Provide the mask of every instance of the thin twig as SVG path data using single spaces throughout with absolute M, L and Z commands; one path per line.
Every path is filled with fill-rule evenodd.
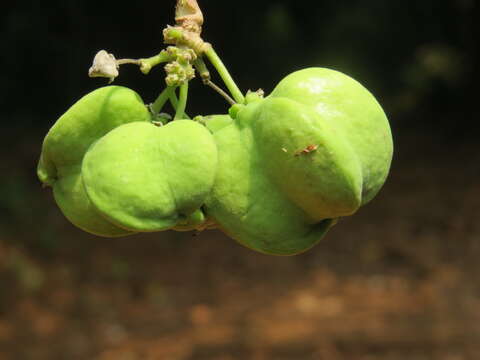
M 118 65 L 129 64 L 141 65 L 141 61 L 137 59 L 118 59 L 116 61 Z
M 228 95 L 225 91 L 208 79 L 204 79 L 204 84 L 209 86 L 213 89 L 223 97 L 224 97 L 229 104 L 232 105 L 236 104 L 235 100 Z

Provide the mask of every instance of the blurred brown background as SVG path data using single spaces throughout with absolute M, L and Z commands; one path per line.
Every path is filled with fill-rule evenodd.
M 41 189 L 35 170 L 43 137 L 57 117 L 82 95 L 106 83 L 100 79 L 89 79 L 86 73 L 95 52 L 105 47 L 119 57 L 148 57 L 162 48 L 161 29 L 173 20 L 173 1 L 115 2 L 56 0 L 47 2 L 25 1 L 2 5 L 0 39 L 2 43 L 0 101 L 1 125 L 0 145 L 0 359 L 39 360 L 88 359 L 111 360 L 163 359 L 174 360 L 298 359 L 345 360 L 480 360 L 480 146 L 477 140 L 479 63 L 478 38 L 479 1 L 472 0 L 385 1 L 381 0 L 347 1 L 320 0 L 311 5 L 298 1 L 200 1 L 206 17 L 204 37 L 214 45 L 243 90 L 262 88 L 268 93 L 283 76 L 302 67 L 323 66 L 340 70 L 359 80 L 376 95 L 391 120 L 396 149 L 390 178 L 377 198 L 357 214 L 340 222 L 316 248 L 295 257 L 270 257 L 247 250 L 214 230 L 199 234 L 166 232 L 115 239 L 96 238 L 78 230 L 66 221 L 54 203 L 49 189 Z M 157 68 L 147 78 L 132 66 L 125 66 L 116 83 L 135 89 L 150 103 L 163 87 L 163 69 Z M 194 80 L 187 110 L 191 115 L 227 112 L 226 103 L 217 95 Z

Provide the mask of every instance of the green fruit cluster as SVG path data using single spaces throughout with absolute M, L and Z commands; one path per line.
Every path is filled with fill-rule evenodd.
M 227 115 L 207 116 L 200 121 L 176 120 L 159 127 L 151 122 L 151 116 L 139 96 L 127 88 L 112 86 L 101 88 L 85 96 L 69 109 L 56 123 L 45 138 L 37 174 L 44 184 L 52 186 L 56 202 L 69 220 L 81 229 L 97 235 L 110 237 L 171 229 L 181 231 L 217 227 L 242 244 L 254 250 L 269 254 L 290 255 L 305 251 L 318 242 L 338 218 L 353 214 L 376 195 L 387 177 L 392 156 L 392 138 L 387 118 L 375 98 L 358 82 L 339 72 L 322 68 L 309 68 L 292 73 L 281 81 L 269 96 L 264 98 L 254 93 L 248 94 L 245 104 L 235 104 Z

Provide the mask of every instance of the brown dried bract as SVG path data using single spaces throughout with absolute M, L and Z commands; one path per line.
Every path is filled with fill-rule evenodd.
M 198 4 L 196 0 L 178 0 L 176 10 L 176 15 L 175 20 L 177 24 L 186 30 L 200 35 L 204 19 L 202 13 Z

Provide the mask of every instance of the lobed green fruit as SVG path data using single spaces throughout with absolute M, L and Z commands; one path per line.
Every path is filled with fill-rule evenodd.
M 233 109 L 234 123 L 219 128 L 212 126 L 219 153 L 219 168 L 211 196 L 207 199 L 205 210 L 224 231 L 245 246 L 264 253 L 280 255 L 290 255 L 304 251 L 316 244 L 334 222 L 336 218 L 352 214 L 375 195 L 383 184 L 388 173 L 392 155 L 392 140 L 387 118 L 374 97 L 360 84 L 346 75 L 328 69 L 312 68 L 293 73 L 280 82 L 270 96 Z M 227 123 L 218 119 L 214 123 Z
M 323 121 L 312 109 L 285 98 L 267 98 L 255 107 L 253 116 L 246 117 L 242 112 L 239 116 L 239 121 L 248 121 L 253 131 L 257 150 L 264 161 L 265 170 L 277 187 L 292 201 L 304 210 L 313 221 L 350 215 L 357 210 L 361 202 L 361 189 L 362 185 L 360 168 L 355 153 L 338 130 L 329 121 Z
M 82 169 L 82 176 L 88 196 L 97 210 L 112 223 L 131 231 L 148 232 L 165 230 L 176 227 L 180 230 L 189 230 L 200 226 L 206 220 L 200 209 L 212 187 L 217 167 L 217 149 L 211 133 L 203 126 L 191 120 L 175 120 L 164 126 L 158 127 L 152 124 L 139 122 L 122 125 L 111 131 L 91 146 L 84 158 Z
M 289 255 L 304 251 L 311 247 L 320 240 L 334 221 L 327 219 L 314 224 L 309 220 L 307 214 L 300 208 L 289 200 L 278 188 L 265 171 L 265 160 L 257 150 L 252 129 L 248 126 L 241 126 L 242 122 L 238 121 L 221 128 L 213 134 L 218 148 L 218 170 L 213 189 L 205 204 L 205 210 L 208 216 L 212 217 L 222 231 L 242 244 L 254 250 L 269 254 L 282 255 Z
M 112 86 L 99 89 L 87 95 L 70 108 L 55 124 L 45 138 L 37 174 L 44 184 L 52 186 L 56 201 L 68 219 L 77 226 L 94 234 L 111 237 L 128 235 L 135 232 L 147 232 L 171 229 L 181 231 L 217 227 L 242 244 L 254 250 L 273 255 L 290 255 L 305 251 L 317 243 L 340 217 L 351 215 L 375 196 L 383 185 L 389 171 L 393 148 L 389 124 L 384 112 L 371 93 L 353 79 L 336 71 L 320 68 L 312 68 L 294 72 L 283 79 L 265 100 L 253 92 L 247 95 L 247 105 L 233 105 L 229 114 L 195 118 L 199 121 L 177 120 L 160 127 L 151 123 L 150 114 L 138 95 L 127 88 Z
M 107 86 L 96 90 L 83 97 L 77 102 L 63 115 L 56 122 L 50 130 L 44 140 L 37 172 L 39 179 L 47 186 L 51 186 L 57 203 L 64 214 L 74 225 L 86 231 L 100 236 L 113 237 L 129 235 L 132 231 L 121 228 L 101 216 L 95 209 L 86 194 L 81 176 L 81 168 L 84 155 L 92 144 L 111 130 L 123 124 L 131 122 L 150 122 L 150 115 L 138 94 L 128 88 L 116 86 Z
M 307 68 L 293 73 L 284 78 L 275 88 L 270 95 L 269 99 L 288 99 L 294 101 L 298 106 L 304 105 L 314 111 L 318 116 L 317 120 L 310 120 L 314 123 L 322 122 L 329 125 L 332 129 L 331 136 L 342 137 L 345 144 L 353 152 L 352 156 L 356 158 L 360 173 L 361 205 L 366 204 L 375 196 L 383 185 L 389 172 L 393 151 L 393 145 L 391 132 L 388 120 L 382 108 L 373 95 L 357 81 L 340 72 L 324 68 Z M 276 116 L 265 111 L 265 117 Z M 313 130 L 314 136 L 320 136 L 319 131 Z M 315 143 L 315 138 L 310 139 Z

